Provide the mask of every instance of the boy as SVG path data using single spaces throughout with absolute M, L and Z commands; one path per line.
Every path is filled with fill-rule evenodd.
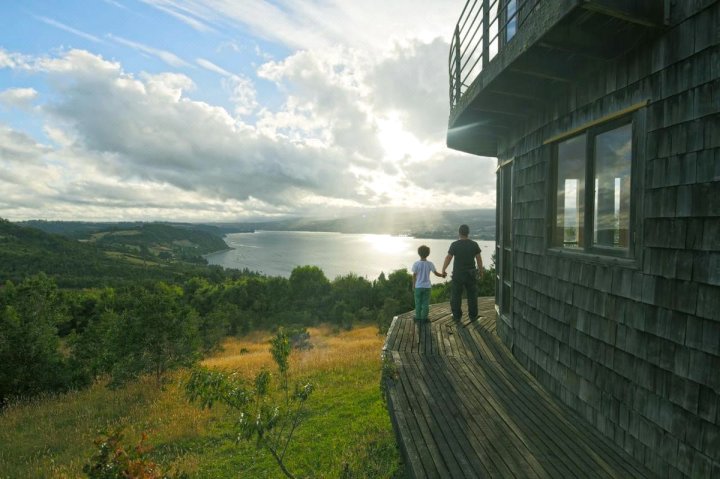
M 431 292 L 430 271 L 439 277 L 447 276 L 437 272 L 433 263 L 427 260 L 430 253 L 430 247 L 423 245 L 418 248 L 418 253 L 421 258 L 412 265 L 414 297 L 415 301 L 415 320 L 428 320 L 430 293 Z

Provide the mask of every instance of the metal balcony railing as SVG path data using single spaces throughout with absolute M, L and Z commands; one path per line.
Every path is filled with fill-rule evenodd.
M 450 102 L 451 109 L 457 106 L 462 96 L 484 68 L 512 39 L 527 20 L 532 12 L 542 0 L 468 0 L 465 5 L 455 28 L 449 54 Z

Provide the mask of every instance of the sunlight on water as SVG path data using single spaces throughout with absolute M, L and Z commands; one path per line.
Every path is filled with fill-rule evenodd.
M 255 271 L 271 276 L 289 277 L 295 267 L 305 265 L 319 266 L 330 281 L 338 276 L 354 273 L 371 281 L 376 279 L 383 271 L 386 275 L 398 269 L 409 269 L 418 258 L 417 248 L 425 243 L 431 250 L 429 257 L 439 272 L 452 239 L 420 239 L 412 237 L 375 234 L 345 234 L 325 232 L 259 231 L 255 233 L 239 233 L 226 235 L 225 240 L 231 249 L 211 254 L 206 256 L 210 264 L 231 268 Z M 485 266 L 490 266 L 495 243 L 491 241 L 479 241 Z M 431 276 L 432 283 L 442 283 L 444 279 Z
M 411 238 L 387 235 L 363 235 L 363 240 L 369 243 L 374 250 L 384 253 L 399 253 L 405 251 L 409 248 L 413 248 L 410 244 Z

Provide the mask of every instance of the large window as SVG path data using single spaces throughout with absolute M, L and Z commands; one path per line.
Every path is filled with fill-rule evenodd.
M 571 137 L 557 142 L 554 146 L 555 186 L 553 219 L 554 225 L 551 241 L 553 247 L 604 254 L 623 256 L 630 256 L 631 236 L 631 191 L 633 168 L 633 122 L 627 120 L 591 127 Z

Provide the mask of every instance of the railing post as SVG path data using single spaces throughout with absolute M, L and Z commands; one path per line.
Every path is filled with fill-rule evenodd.
M 459 101 L 460 97 L 462 93 L 461 89 L 462 81 L 462 71 L 461 73 L 462 66 L 461 55 L 460 34 L 459 25 L 456 25 L 454 34 L 455 38 L 455 57 L 454 80 L 454 101 L 452 102 L 452 106 L 456 106 Z
M 490 0 L 482 0 L 482 27 L 483 31 L 482 62 L 483 71 L 487 65 L 489 61 L 489 19 L 490 21 L 489 8 Z

